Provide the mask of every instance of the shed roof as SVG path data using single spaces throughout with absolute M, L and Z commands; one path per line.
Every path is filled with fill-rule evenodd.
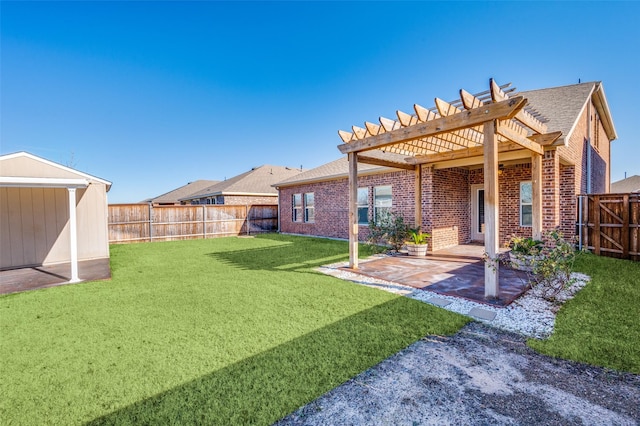
M 633 175 L 633 176 L 611 183 L 611 189 L 610 187 L 612 193 L 629 193 L 640 192 L 640 175 Z
M 280 166 L 268 165 L 262 165 L 236 176 L 209 186 L 195 193 L 180 199 L 181 201 L 218 195 L 253 195 L 258 196 L 262 195 L 277 196 L 277 191 L 273 186 L 275 183 L 292 177 L 301 173 L 301 169 Z
M 70 187 L 75 185 L 80 187 L 85 186 L 82 182 L 90 183 L 91 182 L 101 183 L 105 185 L 108 192 L 112 183 L 103 179 L 74 169 L 26 152 L 17 152 L 0 156 L 0 175 L 2 178 L 1 183 L 5 186 L 10 185 L 14 186 L 18 185 L 27 186 L 45 186 L 58 187 L 61 185 Z

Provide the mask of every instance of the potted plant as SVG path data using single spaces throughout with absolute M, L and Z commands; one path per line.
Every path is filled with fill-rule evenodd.
M 539 260 L 544 244 L 542 241 L 534 239 L 530 237 L 525 237 L 513 236 L 506 245 L 510 248 L 509 259 L 513 268 L 525 271 L 532 271 L 535 261 Z
M 409 241 L 406 241 L 406 247 L 409 255 L 414 256 L 425 256 L 427 251 L 428 247 L 427 239 L 431 236 L 429 233 L 423 233 L 418 226 L 418 228 L 412 229 L 409 230 Z

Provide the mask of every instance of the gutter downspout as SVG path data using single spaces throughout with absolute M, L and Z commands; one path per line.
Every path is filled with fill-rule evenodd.
M 591 184 L 592 172 L 591 168 L 592 158 L 592 150 L 591 146 L 592 132 L 592 106 L 591 108 L 592 101 L 590 97 L 587 112 L 588 116 L 587 123 L 588 126 L 587 131 L 587 154 L 586 163 L 587 172 L 586 193 L 590 195 L 592 186 Z

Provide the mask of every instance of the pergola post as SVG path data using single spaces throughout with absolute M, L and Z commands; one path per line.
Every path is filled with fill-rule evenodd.
M 78 260 L 77 237 L 76 196 L 76 188 L 67 188 L 68 192 L 69 208 L 69 227 L 70 249 L 71 273 L 71 278 L 69 282 L 73 283 L 81 281 L 78 275 Z
M 492 298 L 498 297 L 499 291 L 499 275 L 498 266 L 495 261 L 498 252 L 499 220 L 499 213 L 498 166 L 498 154 L 497 139 L 495 134 L 496 128 L 496 124 L 493 120 L 485 123 L 483 127 L 484 133 L 484 201 L 485 223 L 485 251 L 490 261 L 485 263 L 485 298 Z
M 422 227 L 422 164 L 415 165 L 415 192 L 414 196 L 415 212 L 415 227 Z
M 357 203 L 357 190 L 358 186 L 357 177 L 357 153 L 355 152 L 348 153 L 349 171 L 348 179 L 349 191 L 349 267 L 352 269 L 358 269 L 358 226 Z
M 536 153 L 532 153 L 531 161 L 532 167 L 531 166 L 532 180 L 532 237 L 537 240 L 542 240 L 542 159 L 542 155 Z

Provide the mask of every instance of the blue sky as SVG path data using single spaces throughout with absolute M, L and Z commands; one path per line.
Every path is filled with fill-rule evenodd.
M 636 130 L 640 108 L 640 2 L 392 2 L 288 2 L 278 3 L 264 2 L 1 2 L 1 102 L 0 153 L 25 150 L 111 181 L 110 203 L 135 202 L 160 194 L 197 179 L 222 180 L 263 164 L 312 168 L 339 157 L 337 131 L 385 116 L 393 117 L 397 109 L 410 112 L 414 103 L 432 107 L 434 97 L 453 100 L 461 87 L 472 92 L 486 90 L 491 76 L 500 84 L 512 82 L 520 91 L 596 80 L 603 81 L 619 139 L 612 144 L 612 181 L 640 173 L 640 139 Z

